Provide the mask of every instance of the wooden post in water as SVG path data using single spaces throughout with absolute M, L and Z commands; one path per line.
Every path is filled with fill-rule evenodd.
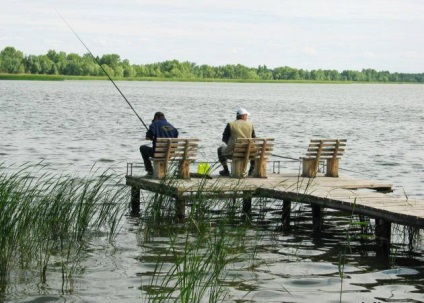
M 317 233 L 321 232 L 322 222 L 322 217 L 321 206 L 312 204 L 311 206 L 312 208 L 313 229 L 315 233 Z
M 175 196 L 174 199 L 175 197 L 176 216 L 178 222 L 183 222 L 185 218 L 185 202 L 186 202 L 184 198 L 179 196 Z
M 227 215 L 231 222 L 235 219 L 235 215 L 237 210 L 237 206 L 240 206 L 237 203 L 237 198 L 238 197 L 234 196 L 230 199 L 231 202 L 228 206 L 228 213 Z
M 282 219 L 282 227 L 284 231 L 288 231 L 290 229 L 291 209 L 291 201 L 289 200 L 283 200 Z
M 419 228 L 414 227 L 410 226 L 408 228 L 408 239 L 409 241 L 408 246 L 411 251 L 414 247 L 414 237 L 416 241 L 417 240 L 419 233 Z
M 383 254 L 387 256 L 389 256 L 390 251 L 391 229 L 391 222 L 385 220 L 379 219 L 375 219 L 376 226 L 375 227 L 376 244 L 379 251 Z
M 244 192 L 243 195 L 243 206 L 242 213 L 245 220 L 249 220 L 250 222 L 251 216 L 251 210 L 252 198 L 249 196 L 245 196 L 249 193 Z
M 134 216 L 138 216 L 140 212 L 140 190 L 138 187 L 132 186 L 131 187 L 131 215 Z

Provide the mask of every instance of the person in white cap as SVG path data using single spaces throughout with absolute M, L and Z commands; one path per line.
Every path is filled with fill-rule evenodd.
M 235 141 L 239 138 L 254 138 L 256 137 L 254 129 L 252 122 L 248 121 L 248 116 L 251 114 L 244 108 L 239 108 L 236 113 L 236 120 L 227 124 L 222 136 L 222 140 L 226 145 L 218 148 L 218 158 L 220 162 L 224 169 L 218 173 L 222 176 L 230 176 L 227 160 L 232 157 Z M 250 164 L 249 175 L 253 172 L 254 166 L 254 161 L 251 161 Z

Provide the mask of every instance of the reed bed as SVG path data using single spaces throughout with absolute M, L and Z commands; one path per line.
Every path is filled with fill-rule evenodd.
M 229 290 L 236 283 L 251 282 L 240 277 L 268 262 L 256 255 L 262 250 L 264 234 L 269 234 L 272 227 L 276 237 L 280 234 L 279 223 L 266 217 L 265 212 L 281 211 L 281 204 L 270 208 L 268 198 L 262 198 L 254 200 L 260 211 L 256 213 L 256 221 L 251 221 L 243 212 L 243 197 L 218 196 L 221 190 L 217 185 L 215 197 L 209 197 L 202 193 L 202 182 L 197 192 L 188 199 L 184 221 L 179 221 L 175 215 L 177 202 L 167 190 L 176 178 L 171 176 L 163 180 L 161 193 L 143 195 L 143 208 L 138 231 L 138 244 L 143 247 L 142 262 L 150 263 L 141 276 L 142 301 L 153 302 L 220 302 L 234 300 Z M 72 293 L 72 277 L 82 269 L 82 263 L 91 241 L 96 237 L 107 238 L 112 244 L 121 226 L 121 219 L 128 209 L 129 188 L 124 186 L 121 179 L 107 171 L 102 173 L 94 171 L 84 178 L 75 176 L 46 173 L 42 165 L 28 165 L 12 169 L 13 173 L 6 173 L 7 169 L 0 164 L 0 302 L 7 300 L 8 287 L 13 284 L 13 279 L 20 275 L 32 283 L 43 286 L 51 283 L 52 272 L 61 273 L 62 293 Z M 358 238 L 368 240 L 372 226 L 368 218 L 356 217 L 353 212 L 346 220 L 345 242 L 340 244 L 338 258 L 340 285 L 340 303 L 343 299 L 344 267 L 352 254 L 350 243 Z M 305 204 L 292 205 L 297 220 L 293 226 L 295 231 L 304 220 L 311 221 L 310 214 L 305 219 Z M 418 239 L 416 230 L 410 230 L 408 240 Z M 245 290 L 247 296 L 250 288 Z M 238 192 L 236 187 L 231 191 Z
M 257 257 L 263 243 L 261 229 L 269 233 L 274 226 L 275 236 L 279 234 L 279 222 L 274 222 L 265 216 L 265 212 L 279 211 L 282 207 L 281 203 L 275 208 L 269 207 L 271 200 L 264 198 L 256 198 L 259 208 L 255 222 L 243 220 L 244 214 L 237 210 L 242 208 L 242 200 L 218 196 L 210 200 L 202 194 L 202 185 L 189 203 L 190 207 L 186 212 L 186 220 L 180 223 L 174 219 L 176 200 L 166 193 L 166 188 L 174 179 L 170 178 L 163 181 L 164 192 L 147 199 L 139 235 L 144 249 L 143 260 L 154 265 L 155 269 L 142 273 L 142 297 L 148 302 L 207 302 L 244 301 L 242 297 L 232 298 L 228 288 L 246 282 L 235 278 L 238 272 L 252 271 L 268 261 Z M 339 242 L 335 246 L 338 251 L 333 260 L 338 266 L 337 276 L 339 280 L 339 303 L 345 299 L 345 265 L 358 258 L 358 253 L 352 250 L 352 244 L 357 246 L 357 242 L 375 244 L 372 220 L 367 217 L 357 215 L 353 212 L 344 214 L 341 223 L 345 230 L 340 229 Z M 294 231 L 306 222 L 313 221 L 307 201 L 295 201 L 292 209 L 297 220 L 292 227 Z M 302 190 L 306 193 L 312 189 L 311 179 L 298 181 L 304 186 Z M 413 230 L 408 232 L 410 242 L 417 237 L 417 231 Z M 313 238 L 319 239 L 318 233 L 310 226 Z M 290 296 L 289 291 L 282 284 L 282 288 Z M 150 254 L 149 246 L 155 247 Z M 396 266 L 393 259 L 390 266 Z M 301 246 L 301 242 L 291 247 Z M 247 299 L 249 289 L 245 293 Z M 391 256 L 396 256 L 395 250 Z M 218 187 L 216 193 L 220 192 Z
M 119 223 L 126 210 L 126 203 L 128 196 L 128 190 L 122 186 L 116 176 L 107 172 L 100 173 L 93 171 L 88 177 L 82 178 L 75 176 L 44 173 L 42 165 L 27 165 L 20 167 L 15 173 L 6 173 L 6 168 L 0 165 L 0 295 L 0 301 L 5 298 L 5 294 L 12 274 L 24 272 L 26 276 L 30 275 L 39 280 L 33 283 L 48 283 L 48 269 L 60 270 L 62 278 L 62 292 L 66 289 L 71 277 L 79 267 L 83 252 L 91 238 L 97 236 L 105 236 L 112 242 L 118 230 Z
M 153 271 L 144 274 L 141 289 L 147 302 L 223 302 L 229 294 L 226 286 L 233 282 L 229 272 L 241 270 L 251 270 L 255 265 L 256 246 L 259 241 L 259 236 L 246 235 L 255 228 L 244 220 L 242 212 L 234 211 L 242 208 L 242 199 L 238 198 L 219 197 L 209 198 L 202 194 L 202 185 L 198 191 L 189 201 L 185 219 L 182 223 L 174 219 L 175 200 L 165 194 L 156 194 L 146 201 L 142 223 L 140 227 L 140 241 L 145 246 L 157 244 L 163 246 L 162 253 L 145 257 L 155 264 Z M 176 179 L 170 178 L 163 181 L 163 188 Z M 218 187 L 216 193 L 220 192 Z
M 160 246 L 161 250 L 155 249 L 156 256 L 145 252 L 144 258 L 155 265 L 153 271 L 144 273 L 141 288 L 143 293 L 142 297 L 148 302 L 180 302 L 184 303 L 211 302 L 221 302 L 231 300 L 228 286 L 235 283 L 234 278 L 238 272 L 254 271 L 256 267 L 266 263 L 266 260 L 256 258 L 264 233 L 260 230 L 270 223 L 266 218 L 259 215 L 256 222 L 251 221 L 249 216 L 243 213 L 243 198 L 219 196 L 223 191 L 217 186 L 216 191 L 217 197 L 209 198 L 202 194 L 202 182 L 196 194 L 192 196 L 188 203 L 190 207 L 185 213 L 186 218 L 184 222 L 178 222 L 175 217 L 176 200 L 165 191 L 176 180 L 172 176 L 162 181 L 162 191 L 153 195 L 145 201 L 144 215 L 140 229 L 140 242 L 143 247 L 152 246 Z M 266 208 L 266 198 L 255 200 L 260 208 Z M 237 185 L 230 191 L 237 192 Z

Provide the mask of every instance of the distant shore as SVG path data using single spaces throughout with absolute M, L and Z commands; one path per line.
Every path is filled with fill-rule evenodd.
M 141 77 L 112 77 L 113 81 L 156 81 L 179 82 L 217 82 L 240 83 L 298 83 L 321 84 L 353 84 L 357 83 L 364 84 L 416 84 L 418 83 L 402 82 L 394 82 L 384 83 L 376 81 L 375 82 L 363 81 L 338 81 L 306 80 L 263 80 L 241 79 L 217 79 L 209 78 L 211 79 L 181 78 Z M 55 81 L 78 80 L 104 80 L 109 81 L 108 76 L 80 76 L 58 75 L 34 74 L 6 74 L 2 73 L 0 76 L 0 80 L 22 80 L 45 81 Z

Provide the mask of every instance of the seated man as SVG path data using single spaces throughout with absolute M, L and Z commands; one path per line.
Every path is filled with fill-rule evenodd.
M 164 114 L 161 112 L 156 112 L 147 132 L 146 133 L 146 140 L 152 140 L 153 142 L 152 147 L 145 145 L 140 146 L 140 151 L 144 162 L 145 168 L 147 175 L 153 175 L 153 167 L 150 158 L 154 156 L 155 149 L 157 138 L 178 138 L 179 133 L 177 129 L 172 126 L 166 119 Z
M 218 148 L 218 158 L 224 169 L 218 173 L 222 176 L 229 176 L 230 174 L 227 162 L 227 159 L 231 159 L 233 152 L 235 141 L 239 138 L 254 138 L 256 137 L 253 125 L 250 121 L 247 121 L 250 114 L 247 110 L 243 108 L 239 108 L 236 113 L 236 120 L 227 124 L 222 137 L 222 141 L 228 145 L 222 146 Z M 254 166 L 254 161 L 251 161 L 250 163 L 249 176 L 253 172 Z

